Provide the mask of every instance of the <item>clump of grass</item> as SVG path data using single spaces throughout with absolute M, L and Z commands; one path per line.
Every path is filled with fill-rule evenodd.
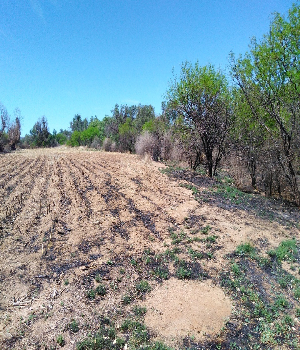
M 69 322 L 68 328 L 71 332 L 76 333 L 79 331 L 79 326 L 76 320 L 73 319 L 70 323 Z
M 208 234 L 209 232 L 212 228 L 210 225 L 207 225 L 201 229 L 201 233 L 204 234 Z
M 172 242 L 171 242 L 173 245 L 181 243 L 186 237 L 187 235 L 182 229 L 179 233 L 175 232 L 174 228 L 169 228 L 169 233 L 172 240 Z
M 96 293 L 94 289 L 90 289 L 87 293 L 88 294 L 86 294 L 89 299 L 95 299 L 96 295 Z
M 90 299 L 95 299 L 96 295 L 105 296 L 107 294 L 107 290 L 105 286 L 100 284 L 100 285 L 97 286 L 96 289 L 91 289 L 87 292 L 86 296 Z
M 137 285 L 136 283 L 136 288 L 137 292 L 142 294 L 150 291 L 151 289 L 151 287 L 147 281 L 144 280 L 140 281 Z
M 246 243 L 239 245 L 236 250 L 236 254 L 240 256 L 248 256 L 252 258 L 256 257 L 256 249 L 249 243 Z
M 144 324 L 140 323 L 140 322 L 128 319 L 126 319 L 121 326 L 121 330 L 124 332 L 129 332 L 131 333 L 131 337 L 130 341 L 133 346 L 133 348 L 149 341 L 150 337 L 150 336 Z
M 142 307 L 135 305 L 132 311 L 133 311 L 134 315 L 138 317 L 144 316 L 146 314 L 147 310 L 145 307 Z
M 215 243 L 217 238 L 219 237 L 215 235 L 211 235 L 213 236 L 208 236 L 207 238 L 203 239 L 204 242 L 211 243 Z
M 179 265 L 176 271 L 176 276 L 180 279 L 190 279 L 192 275 L 192 272 L 190 268 L 186 262 L 185 261 L 181 261 L 180 260 Z
M 101 349 L 110 350 L 120 350 L 124 349 L 125 344 L 125 340 L 116 336 L 116 332 L 113 327 L 109 327 L 101 326 L 100 330 L 93 336 L 89 336 L 83 340 L 77 343 L 77 350 L 103 350 Z
M 161 279 L 164 279 L 165 280 L 169 278 L 169 271 L 167 267 L 164 267 L 158 266 L 154 268 L 154 272 L 155 276 Z
M 281 242 L 277 249 L 269 251 L 268 254 L 272 257 L 276 258 L 277 262 L 282 262 L 283 260 L 290 261 L 295 261 L 295 258 L 298 251 L 296 239 L 291 239 L 293 240 L 288 240 Z
M 95 281 L 98 283 L 100 283 L 102 280 L 101 276 L 99 275 L 101 274 L 97 274 L 95 277 Z
M 107 290 L 105 286 L 101 284 L 97 286 L 95 290 L 96 294 L 100 295 L 101 296 L 105 296 L 107 294 Z
M 56 340 L 57 344 L 62 347 L 65 345 L 65 341 L 62 335 L 59 335 Z
M 188 252 L 193 260 L 198 260 L 203 259 L 204 255 L 203 253 L 192 249 L 193 248 L 189 248 L 188 251 Z
M 295 288 L 294 291 L 294 297 L 299 300 L 300 300 L 300 286 L 299 286 Z
M 133 300 L 133 296 L 130 294 L 126 294 L 122 297 L 122 301 L 121 299 L 123 305 L 127 305 L 131 303 Z

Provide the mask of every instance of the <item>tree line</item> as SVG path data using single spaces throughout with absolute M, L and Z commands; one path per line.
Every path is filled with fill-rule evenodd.
M 87 146 L 108 151 L 117 151 L 151 155 L 154 160 L 186 160 L 194 171 L 203 166 L 210 177 L 215 176 L 220 166 L 227 168 L 241 185 L 244 179 L 249 179 L 253 189 L 263 190 L 269 196 L 286 194 L 300 206 L 299 176 L 300 169 L 300 7 L 296 4 L 291 7 L 286 18 L 278 13 L 273 16 L 268 33 L 260 40 L 252 39 L 248 52 L 237 57 L 231 52 L 229 76 L 212 65 L 200 66 L 199 63 L 183 62 L 178 76 L 174 75 L 162 104 L 162 114 L 156 115 L 152 105 L 115 105 L 110 115 L 100 120 L 96 116 L 86 120 L 79 115 L 75 115 L 68 130 L 49 132 L 47 122 L 44 116 L 35 124 L 29 135 L 20 140 L 20 118 L 16 117 L 15 122 L 6 127 L 5 109 L 1 108 L 0 151 L 4 149 L 5 142 L 13 150 L 18 142 L 24 147 L 41 147 L 65 144 L 72 147 Z

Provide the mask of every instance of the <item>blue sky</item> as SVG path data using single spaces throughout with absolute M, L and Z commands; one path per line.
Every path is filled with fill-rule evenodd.
M 187 60 L 192 62 L 199 61 L 200 65 L 212 64 L 226 70 L 230 50 L 237 54 L 246 52 L 252 36 L 259 38 L 268 31 L 271 15 L 275 11 L 285 15 L 294 2 L 287 0 L 159 0 L 96 0 L 0 0 L 0 101 L 7 109 L 11 117 L 16 107 L 20 108 L 23 117 L 22 126 L 23 137 L 41 116 L 46 116 L 51 131 L 67 128 L 74 115 L 78 113 L 87 118 L 96 115 L 100 119 L 109 114 L 115 104 L 153 104 L 158 115 L 164 94 L 172 77 L 172 69 L 179 73 L 182 62 Z

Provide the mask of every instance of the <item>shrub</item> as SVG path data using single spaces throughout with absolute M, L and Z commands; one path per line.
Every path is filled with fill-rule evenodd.
M 158 143 L 157 138 L 153 135 L 147 131 L 137 137 L 137 140 L 135 144 L 135 149 L 136 153 L 140 155 L 144 155 L 148 154 L 152 157 L 154 157 L 154 155 L 158 148 Z
M 101 141 L 99 137 L 97 136 L 96 135 L 92 142 L 90 146 L 92 148 L 96 149 L 100 149 L 101 147 Z
M 103 142 L 103 143 L 102 147 L 104 151 L 111 152 L 115 151 L 116 150 L 116 146 L 115 142 L 114 142 L 109 138 L 105 138 Z

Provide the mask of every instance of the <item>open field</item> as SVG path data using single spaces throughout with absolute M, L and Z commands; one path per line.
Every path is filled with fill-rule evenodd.
M 225 176 L 215 181 L 202 175 L 170 167 L 134 155 L 59 148 L 55 149 L 22 151 L 11 154 L 0 155 L 0 349 L 142 349 L 166 349 L 170 348 L 199 349 L 300 349 L 300 251 L 299 247 L 300 219 L 299 209 L 281 202 L 264 198 L 257 194 L 245 194 L 235 189 L 230 179 Z

